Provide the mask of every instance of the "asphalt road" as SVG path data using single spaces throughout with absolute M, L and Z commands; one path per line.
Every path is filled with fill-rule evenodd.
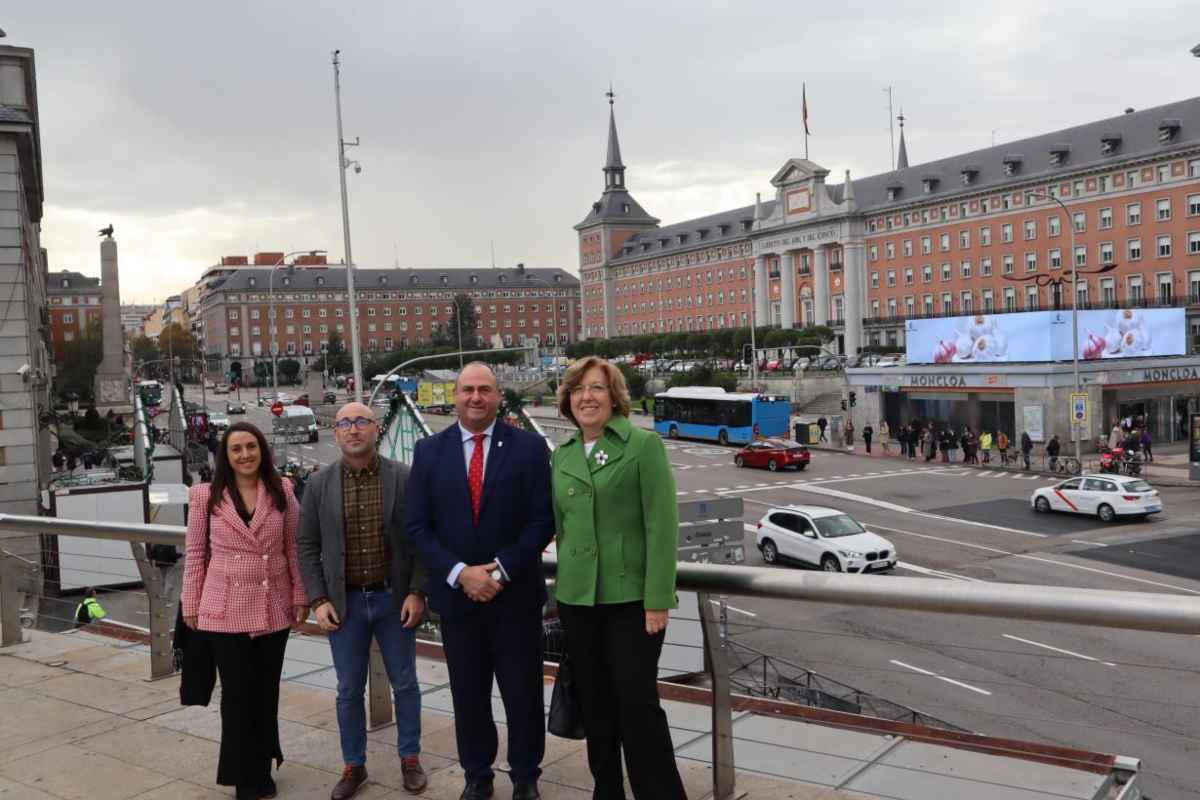
M 1197 679 L 1197 638 L 1057 625 L 738 598 L 731 600 L 731 636 L 752 647 L 968 729 L 983 733 L 1139 757 L 1143 762 L 1145 793 L 1157 800 L 1179 800 L 1200 796 L 1200 770 L 1195 765 L 1200 739 L 1200 683 Z M 1053 482 L 1041 477 L 816 451 L 806 472 L 775 473 L 734 467 L 733 449 L 693 442 L 668 441 L 679 499 L 733 495 L 744 499 L 747 563 L 765 567 L 755 547 L 755 523 L 773 506 L 801 503 L 834 506 L 849 513 L 895 544 L 901 563 L 894 575 L 1200 595 L 1200 509 L 1193 490 L 1162 488 L 1165 512 L 1150 520 L 1104 524 L 1091 518 L 1037 514 L 1028 507 L 1033 489 Z M 324 464 L 338 458 L 331 432 L 323 430 L 319 443 L 292 446 L 305 463 Z M 249 402 L 247 420 L 268 428 L 271 414 Z M 891 574 L 874 574 L 861 579 L 888 581 Z M 223 397 L 209 405 L 223 409 Z

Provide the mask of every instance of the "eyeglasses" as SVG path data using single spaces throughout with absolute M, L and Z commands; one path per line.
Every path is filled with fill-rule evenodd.
M 609 386 L 604 384 L 596 383 L 587 385 L 576 385 L 570 389 L 571 396 L 580 396 L 585 394 L 592 395 L 603 395 L 609 391 Z
M 336 428 L 343 431 L 348 431 L 351 427 L 355 427 L 359 429 L 365 429 L 374 424 L 376 420 L 369 418 L 360 416 L 353 418 L 345 418 L 338 420 L 335 424 Z

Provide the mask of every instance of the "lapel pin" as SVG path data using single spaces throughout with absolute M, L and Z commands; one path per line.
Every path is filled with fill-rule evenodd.
M 604 466 L 608 460 L 608 455 L 605 451 L 601 450 L 596 450 L 594 454 L 594 459 L 600 466 Z
M 496 447 L 502 447 L 503 445 L 503 441 L 497 441 L 496 443 Z

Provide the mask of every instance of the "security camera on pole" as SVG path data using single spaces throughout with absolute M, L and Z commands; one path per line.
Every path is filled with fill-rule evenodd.
M 339 50 L 335 50 L 332 55 L 334 75 L 338 146 L 339 174 L 340 182 L 347 289 L 350 323 L 350 342 L 353 370 L 353 386 L 349 392 L 349 401 L 356 401 L 360 400 L 363 383 L 354 277 L 354 269 L 352 256 L 346 181 L 346 170 L 353 166 L 357 175 L 363 171 L 359 162 L 346 159 L 345 147 L 359 145 L 359 138 L 351 142 L 344 141 L 343 134 L 340 95 L 340 71 Z

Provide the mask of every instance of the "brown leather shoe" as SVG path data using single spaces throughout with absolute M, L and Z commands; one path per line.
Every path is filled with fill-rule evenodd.
M 404 789 L 411 794 L 419 794 L 425 790 L 428 782 L 427 777 L 420 763 L 418 755 L 401 756 L 401 766 Z
M 364 766 L 346 765 L 341 778 L 330 794 L 331 800 L 348 800 L 353 797 L 361 786 L 367 779 L 367 772 Z

